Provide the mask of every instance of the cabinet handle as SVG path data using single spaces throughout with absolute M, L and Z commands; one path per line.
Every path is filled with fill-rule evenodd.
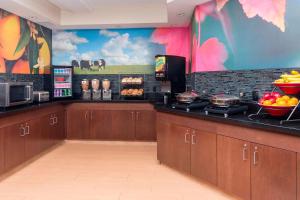
M 188 135 L 190 135 L 189 131 L 187 130 L 185 134 L 185 143 L 189 143 L 188 139 Z
M 51 115 L 49 124 L 52 126 L 54 125 L 54 119 L 53 115 Z
M 25 129 L 24 125 L 21 125 L 20 128 L 20 133 L 21 131 L 20 136 L 22 137 L 26 136 Z
M 196 143 L 196 137 L 195 130 L 193 130 L 192 133 L 192 145 L 195 145 Z
M 243 149 L 243 156 L 242 157 L 243 161 L 246 161 L 247 159 L 246 155 L 247 149 L 247 144 L 244 144 Z
M 132 120 L 133 122 L 134 118 L 134 112 L 131 112 Z
M 139 120 L 139 116 L 140 112 L 137 112 L 136 115 L 136 120 Z
M 88 111 L 86 111 L 85 114 L 85 118 L 87 121 L 88 115 Z
M 26 129 L 27 129 L 25 134 L 28 135 L 30 135 L 30 127 L 27 123 L 26 125 Z
M 57 124 L 58 123 L 58 119 L 57 116 L 54 116 L 53 119 L 53 124 Z
M 255 147 L 254 150 L 255 148 L 253 155 L 253 165 L 257 165 L 258 161 L 257 163 L 258 148 L 256 145 Z

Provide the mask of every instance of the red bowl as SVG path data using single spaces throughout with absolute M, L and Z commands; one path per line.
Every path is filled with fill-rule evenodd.
M 295 106 L 268 106 L 259 104 L 264 110 L 272 116 L 277 117 L 281 117 L 286 115 L 290 113 Z
M 289 95 L 295 95 L 300 93 L 300 83 L 272 83 L 276 86 L 286 94 Z

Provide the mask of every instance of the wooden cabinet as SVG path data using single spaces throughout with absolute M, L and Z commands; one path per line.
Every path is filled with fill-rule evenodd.
M 216 134 L 210 133 L 189 128 L 189 127 L 179 125 L 169 122 L 158 120 L 156 128 L 157 128 L 157 135 L 158 147 L 157 149 L 158 159 L 160 162 L 172 167 L 185 173 L 191 174 L 195 177 L 209 182 L 216 185 L 217 172 L 216 157 Z
M 297 185 L 296 178 L 296 153 L 284 150 L 247 142 L 240 140 L 222 136 L 218 136 L 217 144 L 218 144 L 217 150 L 218 164 L 218 186 L 228 192 L 236 195 L 244 199 L 264 200 L 266 199 L 291 200 L 296 199 L 296 190 Z
M 296 200 L 297 181 L 296 180 L 297 175 L 296 164 L 296 153 L 284 150 L 261 145 L 255 144 L 251 144 L 251 189 L 252 187 L 251 193 L 252 199 L 259 200 L 271 199 L 274 200 Z
M 297 200 L 300 200 L 300 153 L 297 153 Z
M 136 117 L 135 124 L 135 137 L 137 140 L 156 141 L 156 130 L 154 125 L 156 121 L 156 116 L 154 111 L 136 111 L 135 113 Z
M 104 140 L 122 140 L 126 141 L 137 140 L 145 140 L 154 141 L 156 140 L 155 121 L 155 112 L 147 107 L 145 110 L 140 109 L 136 110 L 131 109 L 127 104 L 120 105 L 110 104 L 90 105 L 86 104 L 74 104 L 76 105 L 69 106 L 67 110 L 67 139 L 81 139 Z
M 38 119 L 34 119 L 25 123 L 25 129 L 26 133 L 25 142 L 25 158 L 26 160 L 31 158 L 40 153 L 42 141 L 41 131 L 40 120 Z
M 51 129 L 53 134 L 51 136 L 54 142 L 54 144 L 56 144 L 61 141 L 65 139 L 66 138 L 65 131 L 65 113 L 63 112 L 60 112 L 52 114 L 50 120 L 54 121 L 52 123 Z
M 15 167 L 20 164 L 25 160 L 25 139 L 26 133 L 25 126 L 24 122 L 19 124 L 14 124 L 6 127 L 2 130 L 5 135 L 4 141 L 5 141 L 4 147 L 5 159 L 5 170 L 8 170 Z
M 192 176 L 196 177 L 199 179 L 207 181 L 215 185 L 217 184 L 217 149 L 216 151 L 217 145 L 217 138 L 216 134 L 212 133 L 209 133 L 205 131 L 195 130 L 193 129 L 191 134 L 191 172 Z
M 186 173 L 190 173 L 191 159 L 191 153 L 190 148 L 191 140 L 190 142 L 191 137 L 190 132 L 191 130 L 187 127 L 174 124 L 171 124 L 171 137 L 169 138 L 168 139 L 170 143 L 169 148 L 170 146 L 170 154 L 168 155 L 170 158 L 170 166 L 181 171 Z
M 70 139 L 90 139 L 90 115 L 89 110 L 85 109 L 80 109 L 82 108 L 76 109 L 77 108 L 72 108 L 67 111 L 67 138 Z
M 0 174 L 4 172 L 4 137 L 3 130 L 0 129 Z
M 218 135 L 217 138 L 217 154 L 218 176 L 218 186 L 225 191 L 240 197 L 243 199 L 248 200 L 250 199 L 251 190 L 250 175 L 250 143 L 240 140 L 222 136 Z

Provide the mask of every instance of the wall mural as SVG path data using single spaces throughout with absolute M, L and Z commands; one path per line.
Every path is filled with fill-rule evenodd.
M 300 9 L 300 5 L 299 1 L 287 0 L 214 0 L 204 4 L 200 5 L 196 7 L 192 23 L 192 72 L 211 71 L 234 70 L 253 69 L 278 68 L 291 68 L 300 67 L 300 29 L 299 25 Z
M 0 10 L 0 73 L 27 74 L 45 74 L 50 73 L 51 59 L 51 55 L 52 31 L 42 26 L 25 19 L 1 9 Z
M 140 28 L 136 29 L 84 30 L 75 30 L 53 31 L 53 65 L 74 65 L 75 74 L 154 74 L 154 57 L 158 54 L 166 54 L 183 56 L 187 58 L 188 66 L 190 62 L 190 28 Z

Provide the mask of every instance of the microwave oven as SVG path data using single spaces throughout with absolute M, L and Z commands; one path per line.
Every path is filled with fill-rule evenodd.
M 8 107 L 26 104 L 32 103 L 33 101 L 33 83 L 31 82 L 3 82 L 1 83 L 0 84 L 0 107 Z

